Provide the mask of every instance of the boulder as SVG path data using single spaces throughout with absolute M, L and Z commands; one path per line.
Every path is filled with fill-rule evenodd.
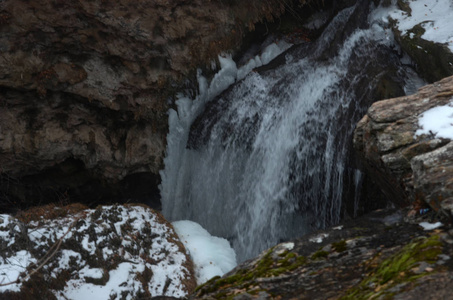
M 0 299 L 72 299 L 88 294 L 97 299 L 124 299 L 147 298 L 155 296 L 182 297 L 192 292 L 196 284 L 192 263 L 183 245 L 179 240 L 172 227 L 160 214 L 144 206 L 123 205 L 105 206 L 90 210 L 78 203 L 63 207 L 48 205 L 21 212 L 16 217 L 0 214 Z
M 442 206 L 442 201 L 453 198 L 453 143 L 449 138 L 439 137 L 434 133 L 415 134 L 420 127 L 419 119 L 423 113 L 434 107 L 446 105 L 453 101 L 453 77 L 448 77 L 438 82 L 420 88 L 416 94 L 376 102 L 369 109 L 364 117 L 357 125 L 354 137 L 354 146 L 358 154 L 363 160 L 375 182 L 380 185 L 391 201 L 400 205 L 414 204 L 419 205 L 428 205 L 436 211 Z
M 211 67 L 220 52 L 229 51 L 234 54 L 240 49 L 245 34 L 254 29 L 256 23 L 266 20 L 271 21 L 283 13 L 285 4 L 277 0 L 257 1 L 161 0 L 157 1 L 127 0 L 112 2 L 102 0 L 88 1 L 45 1 L 5 0 L 0 5 L 0 140 L 0 195 L 2 206 L 26 207 L 35 204 L 66 199 L 61 195 L 68 194 L 72 201 L 95 202 L 101 198 L 121 198 L 117 187 L 125 187 L 138 178 L 143 181 L 148 180 L 146 195 L 131 195 L 132 199 L 156 197 L 159 180 L 158 172 L 163 165 L 168 127 L 167 112 L 176 93 L 189 86 L 195 89 L 196 68 L 212 72 Z M 132 174 L 139 174 L 133 179 L 125 179 Z

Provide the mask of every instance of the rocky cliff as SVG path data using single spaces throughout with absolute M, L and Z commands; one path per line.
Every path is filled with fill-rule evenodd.
M 285 11 L 286 2 L 276 0 L 256 1 L 215 1 L 201 0 L 129 1 L 111 2 L 102 0 L 90 1 L 42 1 L 9 0 L 0 2 L 0 189 L 3 208 L 31 204 L 29 198 L 35 203 L 59 200 L 81 201 L 92 203 L 104 198 L 152 198 L 157 191 L 158 173 L 162 166 L 168 122 L 166 113 L 176 92 L 186 87 L 195 78 L 196 68 L 210 69 L 220 51 L 238 52 L 245 36 L 260 21 L 271 21 Z

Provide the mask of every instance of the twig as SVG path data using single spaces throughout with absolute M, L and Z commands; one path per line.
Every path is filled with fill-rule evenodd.
M 9 282 L 0 284 L 0 287 L 9 285 L 19 283 L 26 281 L 33 275 L 41 269 L 51 258 L 55 256 L 62 244 L 63 240 L 72 229 L 75 225 L 80 219 L 83 215 L 82 213 L 82 215 L 75 219 L 69 227 L 67 231 L 65 233 L 48 251 L 40 260 L 36 265 L 38 265 L 35 269 L 29 272 L 25 277 L 21 278 L 20 277 L 20 276 L 14 281 Z

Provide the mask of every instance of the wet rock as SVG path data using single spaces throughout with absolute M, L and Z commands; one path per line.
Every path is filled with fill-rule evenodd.
M 413 219 L 409 222 L 397 217 L 408 212 L 381 210 L 356 220 L 288 242 L 276 246 L 265 251 L 256 258 L 245 262 L 221 278 L 214 278 L 198 288 L 190 299 L 356 299 L 389 299 L 398 296 L 406 300 L 417 292 L 428 296 L 432 288 L 428 283 L 440 279 L 436 287 L 447 286 L 453 270 L 450 257 L 451 247 L 442 241 L 440 236 L 446 232 L 439 229 L 434 233 L 422 230 L 417 224 L 420 220 Z M 432 291 L 438 295 L 447 295 L 449 288 L 444 291 Z
M 443 200 L 451 198 L 453 194 L 453 143 L 450 139 L 439 138 L 432 134 L 415 135 L 420 126 L 418 122 L 420 114 L 434 107 L 449 104 L 453 95 L 453 77 L 449 77 L 430 85 L 420 88 L 416 94 L 377 102 L 372 105 L 365 116 L 357 125 L 354 138 L 354 146 L 358 153 L 364 160 L 369 172 L 392 201 L 400 205 L 414 204 L 419 205 L 428 205 L 436 211 L 441 208 Z
M 450 274 L 446 273 L 442 273 L 425 276 L 422 280 L 418 280 L 416 284 L 419 284 L 409 291 L 404 291 L 394 297 L 395 300 L 425 299 L 435 300 L 436 299 L 446 299 L 450 298 L 453 292 L 453 280 Z
M 90 293 L 97 299 L 149 298 L 153 296 L 183 297 L 193 291 L 196 284 L 192 266 L 185 249 L 172 228 L 159 214 L 144 206 L 105 206 L 90 210 L 79 203 L 64 207 L 48 206 L 38 207 L 22 212 L 15 217 L 8 215 L 0 215 L 0 266 L 0 298 L 5 299 L 49 299 L 64 298 L 73 299 L 75 294 Z

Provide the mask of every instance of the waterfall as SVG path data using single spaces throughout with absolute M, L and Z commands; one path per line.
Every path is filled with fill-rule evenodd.
M 163 213 L 170 220 L 188 219 L 199 223 L 211 233 L 228 239 L 237 253 L 238 261 L 242 261 L 281 241 L 300 236 L 314 230 L 339 222 L 342 212 L 345 184 L 345 180 L 352 183 L 352 201 L 357 201 L 356 195 L 360 193 L 361 173 L 349 165 L 351 139 L 355 125 L 371 103 L 379 80 L 392 69 L 403 81 L 413 76 L 411 69 L 401 63 L 394 45 L 391 31 L 382 27 L 381 18 L 366 17 L 363 28 L 353 30 L 347 28 L 359 14 L 357 10 L 365 7 L 358 4 L 339 12 L 316 41 L 291 48 L 281 56 L 284 63 L 270 68 L 256 69 L 206 105 L 213 96 L 204 79 L 200 76 L 200 94 L 196 101 L 185 98 L 178 100 L 178 112 L 170 111 L 170 132 L 168 138 L 168 149 L 161 185 Z M 234 81 L 238 72 L 236 64 L 223 60 L 222 76 L 213 78 L 226 86 Z

